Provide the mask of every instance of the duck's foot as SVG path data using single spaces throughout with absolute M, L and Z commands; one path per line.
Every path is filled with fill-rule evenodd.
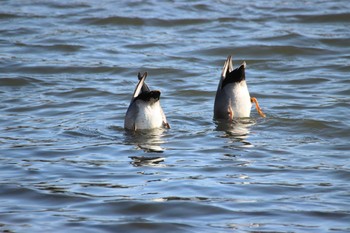
M 264 118 L 267 116 L 262 112 L 262 110 L 259 105 L 257 99 L 255 97 L 251 97 L 251 102 L 254 103 L 255 103 L 256 109 L 260 116 Z
M 233 110 L 231 106 L 231 101 L 230 99 L 230 103 L 228 107 L 228 116 L 230 121 L 232 121 L 234 116 Z

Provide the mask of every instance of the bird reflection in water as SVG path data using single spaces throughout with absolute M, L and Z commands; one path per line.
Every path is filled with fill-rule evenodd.
M 165 129 L 151 129 L 153 130 L 130 131 L 125 131 L 125 144 L 134 145 L 136 149 L 141 150 L 147 153 L 163 153 L 166 149 L 161 146 L 165 143 L 164 136 Z M 159 156 L 129 156 L 134 161 L 130 162 L 135 166 L 146 166 L 159 165 L 159 163 L 164 161 L 164 158 Z
M 256 124 L 256 120 L 249 118 L 240 118 L 242 119 L 238 119 L 231 121 L 215 121 L 216 125 L 216 131 L 221 131 L 222 133 L 219 137 L 225 138 L 229 139 L 228 143 L 230 144 L 229 147 L 253 147 L 254 145 L 250 142 L 247 140 L 249 136 L 251 127 Z
M 163 166 L 159 164 L 162 162 L 164 162 L 164 158 L 163 157 L 155 156 L 150 157 L 146 156 L 130 156 L 130 157 L 132 160 L 131 164 L 137 167 L 140 166 Z
M 137 149 L 141 149 L 145 151 L 146 152 L 151 152 L 162 153 L 166 150 L 161 146 L 166 142 L 163 140 L 165 129 L 152 129 L 152 130 L 130 131 L 126 131 L 125 134 L 125 143 L 131 145 L 129 144 L 135 145 Z

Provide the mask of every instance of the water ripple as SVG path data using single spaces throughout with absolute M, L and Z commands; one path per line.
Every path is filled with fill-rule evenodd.
M 145 18 L 133 17 L 111 16 L 113 17 L 101 18 L 86 18 L 82 20 L 83 23 L 87 23 L 95 25 L 108 25 L 110 24 L 118 26 L 122 25 L 139 26 L 145 25 L 146 26 L 168 27 L 173 26 L 180 26 L 193 25 L 204 24 L 210 22 L 208 19 L 167 19 L 169 20 L 154 18 Z

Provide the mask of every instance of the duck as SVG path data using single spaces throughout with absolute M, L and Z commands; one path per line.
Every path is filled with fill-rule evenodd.
M 258 101 L 255 97 L 251 97 L 248 88 L 245 75 L 246 63 L 245 61 L 238 67 L 234 69 L 232 61 L 232 57 L 233 56 L 229 55 L 226 60 L 223 67 L 215 98 L 214 107 L 214 119 L 221 120 L 226 120 L 231 121 L 237 118 L 246 118 L 250 117 L 252 103 L 254 103 L 258 114 L 262 117 L 266 117 L 259 105 Z
M 147 71 L 141 75 L 141 73 L 138 73 L 138 83 L 135 89 L 125 116 L 124 125 L 124 129 L 133 131 L 142 130 L 146 130 L 160 128 L 170 128 L 170 127 L 160 103 L 160 99 L 161 93 L 159 90 L 151 90 L 145 82 L 147 75 Z

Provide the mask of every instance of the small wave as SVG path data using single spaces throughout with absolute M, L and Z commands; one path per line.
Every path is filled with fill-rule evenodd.
M 0 19 L 6 20 L 6 19 L 23 18 L 43 18 L 46 16 L 34 15 L 36 14 L 22 13 L 0 13 Z
M 263 58 L 271 57 L 275 60 L 277 60 L 279 56 L 285 55 L 292 56 L 308 56 L 323 55 L 326 53 L 333 53 L 329 49 L 328 51 L 323 48 L 308 47 L 304 46 L 282 45 L 259 45 L 253 44 L 255 45 L 250 45 L 242 46 L 235 48 L 231 46 L 227 47 L 227 46 L 212 48 L 207 49 L 207 48 L 196 51 L 196 53 L 204 55 L 210 55 L 210 56 L 214 55 L 221 56 L 224 54 L 240 54 L 240 56 L 244 57 L 248 54 L 253 54 L 255 58 L 260 57 L 265 57 Z M 193 51 L 190 52 L 193 53 Z
M 3 36 L 11 36 L 25 35 L 29 35 L 38 33 L 38 30 L 33 28 L 19 27 L 18 28 L 14 28 L 8 29 L 0 30 L 0 34 Z M 8 40 L 3 40 L 4 43 L 8 43 Z M 14 43 L 15 45 L 17 44 L 15 43 Z M 1 20 L 1 16 L 0 18 Z
M 8 19 L 22 17 L 20 15 L 13 13 L 0 13 L 0 19 Z
M 293 85 L 315 85 L 324 84 L 330 81 L 328 78 L 318 78 L 320 77 L 305 78 L 301 77 L 296 79 L 287 80 L 286 83 Z
M 75 137 L 79 136 L 90 137 L 99 137 L 103 135 L 98 129 L 88 128 L 84 127 L 82 128 L 78 128 L 66 130 L 64 133 L 66 135 Z
M 94 17 L 82 19 L 82 23 L 86 23 L 94 25 L 116 25 L 121 26 L 119 25 L 140 26 L 144 25 L 151 26 L 159 26 L 161 27 L 178 26 L 195 25 L 207 23 L 211 22 L 210 20 L 206 19 L 195 18 L 193 19 L 188 18 L 182 19 L 168 19 L 148 18 L 130 17 L 116 16 L 112 16 L 110 17 L 102 18 L 98 18 Z
M 74 2 L 76 1 L 68 2 L 62 2 L 50 1 L 45 3 L 46 4 L 51 7 L 54 8 L 65 10 L 65 9 L 84 8 L 89 8 L 90 6 L 89 4 L 81 2 Z
M 53 95 L 61 97 L 70 97 L 71 99 L 76 98 L 90 97 L 97 96 L 108 96 L 113 95 L 113 94 L 107 91 L 100 90 L 95 88 L 80 87 L 67 91 L 59 92 L 55 92 L 45 93 L 48 94 Z
M 37 45 L 34 47 L 42 48 L 42 49 L 58 51 L 67 52 L 76 52 L 85 47 L 80 45 L 62 44 L 54 44 L 52 45 Z
M 99 73 L 112 73 L 116 72 L 116 69 L 120 70 L 120 68 L 112 66 L 102 66 L 104 65 L 98 66 L 56 66 L 52 65 L 44 66 L 37 65 L 39 66 L 27 66 L 17 67 L 15 71 L 19 72 L 37 74 L 68 74 L 72 74 L 83 73 L 81 74 L 92 73 L 96 74 Z
M 41 200 L 42 209 L 47 203 L 51 206 L 72 203 L 86 199 L 81 197 L 76 197 L 72 195 L 68 192 L 64 186 L 55 186 L 51 184 L 44 182 L 40 182 L 42 183 L 37 183 L 31 186 L 26 187 L 22 185 L 8 184 L 2 184 L 2 192 L 10 196 L 12 200 L 17 201 L 23 200 L 24 197 L 30 200 Z
M 63 133 L 62 134 L 66 136 L 75 138 L 76 137 L 83 137 L 100 139 L 104 140 L 108 140 L 107 144 L 111 143 L 109 141 L 109 140 L 113 140 L 114 142 L 119 139 L 115 136 L 113 135 L 109 135 L 96 128 L 82 127 L 74 127 L 76 128 L 65 129 Z
M 33 78 L 29 77 L 21 76 L 17 77 L 10 77 L 0 78 L 0 86 L 17 87 L 27 86 L 30 85 L 41 84 L 43 81 Z
M 16 42 L 15 45 L 20 47 L 24 47 L 30 49 L 30 48 L 37 49 L 41 49 L 45 51 L 54 51 L 71 52 L 76 52 L 85 47 L 80 45 L 64 44 L 53 44 L 49 45 L 37 44 L 28 44 L 21 42 Z M 38 52 L 37 50 L 36 52 Z
M 350 21 L 350 13 L 346 12 L 346 13 L 324 14 L 320 15 L 296 15 L 295 18 L 302 23 L 330 23 L 334 22 L 338 23 L 342 22 L 343 23 L 349 23 Z

